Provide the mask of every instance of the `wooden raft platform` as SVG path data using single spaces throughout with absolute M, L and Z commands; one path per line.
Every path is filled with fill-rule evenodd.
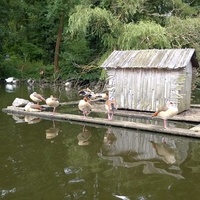
M 22 108 L 10 106 L 6 107 L 8 108 L 3 108 L 2 111 L 6 113 L 25 115 L 29 115 L 38 117 L 44 119 L 52 120 L 73 121 L 87 123 L 102 125 L 106 126 L 110 126 L 126 128 L 152 132 L 157 133 L 162 133 L 171 135 L 184 136 L 191 137 L 200 138 L 200 132 L 196 132 L 192 130 L 188 129 L 176 128 L 172 128 L 164 129 L 163 127 L 155 125 L 132 122 L 117 120 L 112 120 L 112 121 L 105 118 L 100 118 L 92 117 L 88 116 L 87 118 L 83 118 L 83 116 L 81 115 L 67 114 L 59 113 L 55 113 L 53 116 L 51 112 L 44 111 L 40 112 L 27 112 Z M 175 117 L 179 119 L 177 120 L 183 120 L 183 117 L 177 116 Z M 151 117 L 150 112 L 148 116 L 144 114 L 143 115 L 149 118 Z M 198 117 L 198 121 L 195 120 L 195 122 L 199 122 L 200 122 L 200 121 Z M 126 115 L 128 114 L 127 112 L 125 116 L 130 116 L 130 115 Z M 118 116 L 120 111 L 117 111 Z M 137 118 L 138 116 L 140 114 L 137 114 Z M 130 111 L 125 111 L 128 112 L 130 113 Z

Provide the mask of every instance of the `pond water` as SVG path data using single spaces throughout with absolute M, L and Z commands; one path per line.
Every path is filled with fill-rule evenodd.
M 200 140 L 186 137 L 164 135 L 156 133 L 102 126 L 84 124 L 72 122 L 53 121 L 47 120 L 35 119 L 25 116 L 20 116 L 10 115 L 0 112 L 0 131 L 0 199 L 25 200 L 29 199 L 46 200 L 78 199 L 99 200 L 130 199 L 143 200 L 150 199 L 157 200 L 200 199 L 200 192 L 199 188 L 200 176 Z M 15 88 L 9 88 L 2 84 L 0 85 L 1 109 L 11 105 L 13 101 L 16 97 L 28 99 L 31 92 L 34 90 L 42 94 L 47 98 L 51 93 L 59 97 L 62 102 L 70 101 L 78 99 L 76 91 L 72 92 L 51 86 L 44 88 L 41 87 L 29 88 L 25 85 L 21 85 Z M 70 107 L 60 106 L 58 111 L 67 113 L 68 109 L 76 114 L 80 114 L 75 106 Z M 195 103 L 199 103 L 199 94 L 197 90 Z

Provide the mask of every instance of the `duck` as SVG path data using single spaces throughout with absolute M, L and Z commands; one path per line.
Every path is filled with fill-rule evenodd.
M 174 102 L 172 101 L 167 101 L 166 105 L 158 109 L 152 116 L 152 117 L 157 116 L 162 118 L 164 123 L 164 128 L 167 129 L 167 119 L 170 118 L 171 118 L 178 114 L 178 108 L 176 107 Z
M 33 92 L 30 96 L 31 100 L 35 102 L 39 105 L 39 102 L 43 101 L 46 102 L 46 101 L 42 95 L 35 92 Z
M 32 103 L 34 102 L 31 102 L 27 103 L 27 104 L 24 108 L 25 111 L 30 112 L 38 112 L 42 111 L 42 107 L 40 105 L 36 104 Z
M 109 97 L 108 96 L 108 92 L 103 92 L 105 93 L 96 93 L 96 98 L 101 98 L 101 99 L 106 101 L 106 99 L 107 101 Z
M 31 78 L 30 77 L 27 81 L 28 85 L 32 86 L 35 82 L 35 80 Z
M 115 97 L 112 97 L 106 101 L 105 104 L 105 108 L 108 114 L 108 120 L 112 120 L 113 118 L 114 111 L 117 109 L 117 104 L 115 99 L 113 98 Z
M 90 102 L 90 98 L 87 96 L 86 96 L 81 100 L 79 102 L 78 107 L 80 111 L 82 111 L 84 117 L 85 119 L 87 115 L 89 115 L 92 110 L 92 105 L 88 102 Z
M 156 151 L 157 155 L 161 157 L 165 163 L 170 164 L 174 164 L 176 162 L 175 151 L 175 150 L 170 147 L 170 145 L 165 142 L 159 143 L 153 142 L 155 141 L 149 141 L 151 142 L 153 147 Z
M 53 97 L 53 95 L 50 96 L 50 97 L 46 99 L 46 104 L 51 107 L 53 107 L 53 113 L 52 113 L 54 116 L 56 108 L 58 107 L 60 103 L 59 102 L 58 98 Z
M 65 82 L 64 86 L 65 84 L 65 87 L 71 88 L 72 86 L 72 82 L 68 81 L 66 82 Z
M 10 77 L 4 80 L 8 83 L 10 83 L 13 84 L 11 83 L 16 84 L 18 81 L 19 80 L 13 77 Z
M 89 88 L 85 88 L 87 89 L 83 89 L 79 91 L 78 90 L 78 94 L 81 96 L 91 95 L 92 90 Z

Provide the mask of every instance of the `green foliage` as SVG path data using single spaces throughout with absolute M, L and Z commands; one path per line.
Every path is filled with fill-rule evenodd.
M 98 1 L 84 0 L 27 0 L 21 1 L 9 0 L 0 0 L 0 6 L 1 10 L 0 17 L 0 76 L 34 77 L 39 78 L 39 72 L 41 68 L 45 69 L 45 75 L 47 79 L 53 79 L 72 78 L 90 81 L 98 79 L 102 80 L 106 80 L 106 72 L 100 68 L 102 63 L 113 50 L 118 49 L 122 50 L 133 49 L 164 48 L 195 48 L 198 57 L 200 60 L 200 24 L 199 16 L 200 2 L 189 0 L 119 0 L 114 1 L 106 0 L 96 0 Z M 59 55 L 59 67 L 60 71 L 54 75 L 53 65 L 54 63 L 56 41 L 60 22 L 60 16 L 64 16 L 64 29 L 62 37 Z M 11 59 L 5 59 L 5 55 L 9 55 Z
M 169 48 L 170 46 L 170 42 L 167 37 L 165 28 L 164 28 L 157 24 L 153 22 L 147 21 L 142 21 L 138 23 L 137 24 L 131 23 L 125 25 L 123 30 L 119 38 L 118 42 L 119 48 L 126 49 L 142 49 L 161 48 Z
M 22 64 L 18 58 L 19 57 L 13 56 L 11 57 L 6 58 L 8 59 L 3 59 L 0 65 L 0 75 L 1 77 L 6 78 L 12 76 L 13 76 L 17 78 L 21 78 L 21 74 L 20 73 L 22 65 Z
M 168 23 L 166 28 L 168 31 L 168 37 L 170 41 L 173 48 L 193 48 L 196 50 L 198 59 L 200 59 L 200 44 L 200 22 L 199 18 L 191 18 L 181 19 L 177 17 L 172 17 L 169 19 L 169 23 Z
M 116 27 L 119 22 L 111 13 L 111 12 L 105 9 L 97 8 L 99 7 L 94 8 L 79 6 L 77 6 L 75 12 L 70 16 L 69 21 L 69 30 L 68 28 L 69 33 L 73 36 L 78 35 L 86 35 L 89 29 L 90 33 L 90 34 L 97 35 L 100 37 L 105 33 L 108 32 L 112 33 L 112 32 L 116 31 Z M 81 14 L 81 19 L 80 17 Z
M 43 53 L 43 49 L 31 43 L 23 43 L 21 47 L 19 49 L 21 50 L 21 54 L 24 56 L 25 60 L 25 63 L 27 59 L 31 61 L 36 60 L 34 61 L 41 60 Z

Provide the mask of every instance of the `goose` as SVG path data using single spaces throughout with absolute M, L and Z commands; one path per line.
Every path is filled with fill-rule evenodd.
M 39 94 L 35 92 L 33 92 L 30 96 L 31 100 L 32 100 L 38 104 L 39 106 L 39 102 L 43 101 L 46 102 L 46 101 L 41 94 Z
M 174 102 L 170 101 L 167 101 L 166 106 L 162 106 L 164 107 L 158 109 L 152 116 L 152 117 L 157 116 L 162 118 L 164 122 L 164 127 L 166 130 L 167 126 L 167 119 L 170 118 L 171 118 L 178 114 L 178 109 L 175 105 Z
M 58 104 L 60 104 L 58 99 L 54 97 L 53 96 L 52 94 L 50 97 L 46 99 L 46 104 L 51 107 L 53 107 L 53 113 L 52 113 L 54 116 L 56 108 L 60 105 Z
M 29 102 L 24 108 L 25 111 L 30 112 L 38 112 L 42 110 L 42 107 L 40 105 L 36 104 L 32 103 L 34 102 Z
M 90 100 L 88 96 L 86 96 L 81 100 L 79 102 L 78 107 L 80 111 L 82 111 L 84 117 L 85 119 L 87 115 L 89 115 L 92 109 L 92 107 L 90 103 L 89 102 Z
M 79 91 L 78 92 L 79 95 L 82 96 L 90 95 L 92 91 L 91 89 L 87 88 L 85 89 L 83 89 Z
M 108 114 L 108 120 L 112 120 L 114 112 L 117 108 L 117 104 L 114 98 L 112 97 L 106 101 L 105 104 L 105 108 Z
M 104 92 L 106 93 L 96 93 L 96 98 L 101 98 L 103 100 L 108 100 L 108 92 Z

